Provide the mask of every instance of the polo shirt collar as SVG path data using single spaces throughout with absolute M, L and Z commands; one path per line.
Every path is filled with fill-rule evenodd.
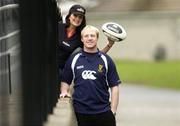
M 96 54 L 100 57 L 101 55 L 101 53 L 98 48 L 98 51 L 94 53 L 90 53 L 86 52 L 82 49 L 81 51 L 82 55 L 80 56 L 87 57 L 87 55 Z

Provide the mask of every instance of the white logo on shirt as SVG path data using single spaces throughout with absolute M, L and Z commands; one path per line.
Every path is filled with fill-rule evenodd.
M 82 73 L 82 78 L 86 80 L 87 79 L 95 80 L 97 78 L 93 75 L 97 73 L 94 71 L 88 70 L 84 70 Z
M 69 44 L 64 41 L 62 43 L 67 46 L 70 47 L 70 44 Z
M 76 69 L 81 69 L 85 67 L 82 65 L 78 66 L 77 65 Z

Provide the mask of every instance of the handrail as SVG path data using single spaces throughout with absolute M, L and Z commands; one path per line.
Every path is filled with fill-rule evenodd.
M 4 39 L 6 39 L 15 35 L 19 33 L 20 31 L 21 30 L 17 30 L 15 31 L 10 33 L 4 36 L 0 37 L 0 42 Z
M 3 11 L 9 9 L 18 8 L 19 6 L 19 4 L 7 4 L 9 5 L 2 6 L 0 7 L 0 11 Z
M 15 50 L 19 50 L 20 46 L 20 44 L 16 44 L 18 45 L 13 46 L 6 51 L 1 53 L 0 54 L 0 58 L 3 56 L 10 54 L 12 55 L 16 55 L 20 52 L 19 51 L 15 51 Z

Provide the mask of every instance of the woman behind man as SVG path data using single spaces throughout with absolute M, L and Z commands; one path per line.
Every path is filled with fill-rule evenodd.
M 81 31 L 86 25 L 86 20 L 85 13 L 86 15 L 86 10 L 83 6 L 76 4 L 71 7 L 68 14 L 65 19 L 66 23 L 61 23 L 58 28 L 59 30 L 59 34 L 58 51 L 58 72 L 59 84 L 61 79 L 62 73 L 62 71 L 64 67 L 65 63 L 69 57 L 74 51 L 80 47 L 81 48 L 83 48 L 83 44 L 81 41 Z M 108 39 L 109 42 L 108 43 L 101 51 L 105 53 L 109 51 L 109 50 L 115 42 L 111 41 Z

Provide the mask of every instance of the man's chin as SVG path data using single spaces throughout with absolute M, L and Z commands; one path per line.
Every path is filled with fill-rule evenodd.
M 96 46 L 87 46 L 87 48 L 92 49 L 96 48 L 94 47 Z

